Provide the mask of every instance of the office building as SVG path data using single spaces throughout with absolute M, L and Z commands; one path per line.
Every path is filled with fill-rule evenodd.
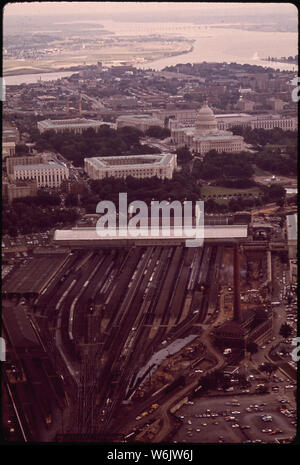
M 14 199 L 19 198 L 32 197 L 37 195 L 37 184 L 36 180 L 31 180 L 29 181 L 19 181 L 15 183 L 12 184 L 6 183 L 5 189 L 5 193 L 4 198 L 7 198 L 9 203 L 11 203 Z
M 30 165 L 42 163 L 42 159 L 43 160 L 41 155 L 37 155 L 33 156 L 29 156 L 11 157 L 7 159 L 6 164 L 7 173 L 9 177 L 12 177 L 14 173 L 14 167 L 18 165 Z
M 117 118 L 116 122 L 117 128 L 120 128 L 128 126 L 134 127 L 144 132 L 148 129 L 153 126 L 157 126 L 164 127 L 164 121 L 156 117 L 150 115 L 144 114 L 140 114 L 142 115 L 122 115 Z
M 42 133 L 49 130 L 53 130 L 57 133 L 65 131 L 70 131 L 76 134 L 81 134 L 85 129 L 91 128 L 96 131 L 104 124 L 109 124 L 102 121 L 99 121 L 82 118 L 73 118 L 75 119 L 53 120 L 47 120 L 39 121 L 37 124 L 40 133 Z
M 85 158 L 84 163 L 84 169 L 90 178 L 95 179 L 103 179 L 109 177 L 115 177 L 124 178 L 131 176 L 138 178 L 144 178 L 156 176 L 161 179 L 172 178 L 174 170 L 177 165 L 177 158 L 176 154 L 164 153 L 166 154 L 121 156 L 107 157 L 101 157 Z
M 15 165 L 12 178 L 16 181 L 21 180 L 35 179 L 37 183 L 37 187 L 48 187 L 53 188 L 60 187 L 61 183 L 65 180 L 69 178 L 69 171 L 66 165 L 58 161 L 56 162 L 42 163 L 34 165 Z

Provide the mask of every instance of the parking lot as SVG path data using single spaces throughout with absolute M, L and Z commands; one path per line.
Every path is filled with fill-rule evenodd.
M 296 412 L 294 403 L 280 394 L 271 393 L 264 395 L 242 395 L 234 397 L 229 396 L 211 397 L 200 399 L 194 399 L 177 411 L 176 416 L 182 420 L 182 425 L 172 439 L 173 442 L 210 443 L 239 443 L 250 442 L 273 443 L 278 439 L 294 438 L 296 430 Z

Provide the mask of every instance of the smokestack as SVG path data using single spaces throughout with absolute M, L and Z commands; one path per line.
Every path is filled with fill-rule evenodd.
M 234 320 L 241 323 L 242 319 L 241 305 L 240 296 L 240 263 L 239 246 L 237 243 L 234 248 Z

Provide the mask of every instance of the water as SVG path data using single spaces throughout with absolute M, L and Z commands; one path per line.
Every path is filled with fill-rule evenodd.
M 197 63 L 205 61 L 208 62 L 221 62 L 257 65 L 267 67 L 271 67 L 276 69 L 292 71 L 298 69 L 295 64 L 269 62 L 263 59 L 269 56 L 277 57 L 295 55 L 297 54 L 297 41 L 296 34 L 292 33 L 282 33 L 256 32 L 231 29 L 212 28 L 205 34 L 199 34 L 192 36 L 195 40 L 192 51 L 183 55 L 169 57 L 154 61 L 150 63 L 140 64 L 137 66 L 143 69 L 151 68 L 157 70 L 161 70 L 167 66 L 173 66 L 179 63 Z
M 136 68 L 160 70 L 167 66 L 175 65 L 179 63 L 216 62 L 235 62 L 241 64 L 247 64 L 258 65 L 283 70 L 297 70 L 297 65 L 293 64 L 268 62 L 263 59 L 267 57 L 295 56 L 298 52 L 298 34 L 291 32 L 270 32 L 252 31 L 230 28 L 218 28 L 216 24 L 207 26 L 184 23 L 130 23 L 110 21 L 101 21 L 105 28 L 119 36 L 128 36 L 163 35 L 167 39 L 173 37 L 179 37 L 195 40 L 193 48 L 191 52 L 154 61 L 136 64 Z M 40 77 L 45 81 L 68 76 L 75 72 L 55 72 L 40 74 L 30 74 L 5 77 L 6 85 L 17 85 L 23 83 L 35 83 Z
M 218 28 L 219 24 L 199 25 L 188 23 L 119 23 L 112 21 L 101 21 L 105 28 L 120 36 L 126 36 L 163 35 L 167 38 L 178 37 L 195 40 L 193 50 L 185 54 L 165 58 L 148 63 L 137 64 L 136 67 L 146 69 L 150 67 L 155 70 L 160 70 L 167 66 L 175 65 L 179 63 L 216 62 L 235 62 L 241 64 L 250 64 L 270 67 L 282 70 L 297 70 L 297 65 L 293 64 L 268 62 L 263 59 L 267 57 L 295 56 L 298 52 L 298 34 L 290 32 L 271 32 L 253 31 L 231 28 Z
M 27 84 L 36 83 L 41 79 L 43 81 L 47 81 L 56 80 L 65 77 L 67 77 L 77 72 L 75 71 L 67 71 L 63 72 L 57 72 L 45 73 L 29 74 L 19 75 L 5 76 L 4 79 L 6 86 L 9 85 L 19 85 L 23 83 Z

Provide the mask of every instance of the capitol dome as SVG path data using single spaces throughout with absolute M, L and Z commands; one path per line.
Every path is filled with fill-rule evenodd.
M 215 116 L 211 108 L 210 109 L 206 100 L 204 104 L 198 112 L 195 124 L 196 133 L 199 134 L 208 134 L 212 132 L 216 132 L 217 130 L 217 121 Z

